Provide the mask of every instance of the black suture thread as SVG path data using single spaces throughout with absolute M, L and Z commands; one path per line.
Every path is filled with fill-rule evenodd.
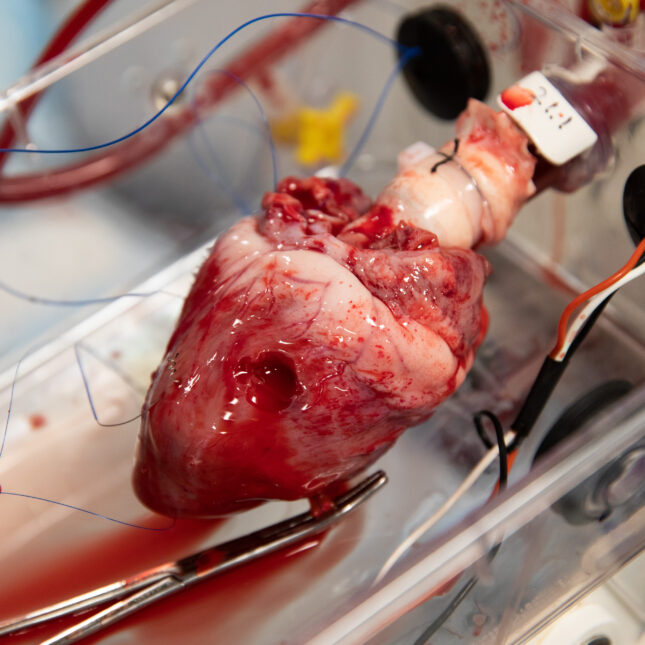
M 463 601 L 478 582 L 477 576 L 472 576 L 458 592 L 450 603 L 441 613 L 420 635 L 414 642 L 413 645 L 425 645 L 430 638 L 437 632 L 450 617 Z
M 435 173 L 438 167 L 453 160 L 458 150 L 459 143 L 459 139 L 455 137 L 454 142 L 454 148 L 453 152 L 449 155 L 443 152 L 437 152 L 441 155 L 445 158 L 438 162 L 431 168 L 430 172 Z

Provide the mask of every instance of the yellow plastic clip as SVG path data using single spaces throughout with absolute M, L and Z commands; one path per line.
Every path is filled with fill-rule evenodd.
M 358 97 L 350 92 L 341 92 L 334 99 L 328 108 L 320 110 L 309 107 L 301 108 L 298 112 L 297 142 L 296 157 L 299 163 L 306 165 L 314 165 L 322 161 L 337 162 L 341 160 L 344 152 L 345 128 L 347 123 L 358 107 Z
M 627 24 L 636 20 L 640 9 L 640 4 L 639 0 L 589 0 L 589 7 L 591 12 L 595 19 L 602 23 L 615 26 L 619 26 Z

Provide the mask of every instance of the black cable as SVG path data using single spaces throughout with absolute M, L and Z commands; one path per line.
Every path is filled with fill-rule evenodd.
M 499 453 L 499 483 L 500 489 L 505 488 L 508 477 L 508 452 L 507 447 L 504 441 L 504 431 L 498 417 L 492 412 L 488 410 L 481 410 L 474 415 L 473 419 L 477 433 L 487 449 L 493 448 L 493 442 L 486 436 L 482 420 L 484 417 L 489 419 L 493 425 L 495 432 Z
M 443 611 L 422 633 L 414 642 L 413 645 L 425 645 L 430 638 L 437 632 L 450 617 L 463 601 L 478 582 L 478 577 L 473 575 L 459 591 L 447 607 Z
M 562 361 L 557 361 L 547 356 L 516 418 L 511 427 L 516 433 L 516 437 L 510 448 L 516 448 L 527 436 L 547 402 L 570 360 L 588 334 L 595 323 L 617 290 L 607 296 L 591 313 L 578 333 L 574 338 Z M 645 260 L 645 251 L 640 257 L 638 264 Z
M 534 425 L 565 370 L 570 360 L 586 337 L 614 294 L 615 292 L 606 297 L 591 313 L 578 333 L 573 340 L 563 359 L 559 361 L 547 356 L 521 408 L 511 426 L 516 433 L 516 437 L 511 447 L 515 449 L 527 436 Z
M 473 419 L 475 426 L 476 431 L 484 446 L 489 451 L 493 446 L 493 442 L 489 439 L 484 430 L 482 419 L 481 417 L 485 411 L 483 410 L 474 415 Z
M 586 337 L 614 294 L 613 291 L 591 313 L 578 333 L 573 340 L 562 361 L 557 361 L 547 355 L 538 374 L 511 427 L 517 435 L 510 447 L 514 451 L 532 428 L 551 395 L 570 360 Z M 499 492 L 506 487 L 508 476 L 508 448 L 505 443 L 503 429 L 501 423 L 495 414 L 487 410 L 481 410 L 473 416 L 476 432 L 487 449 L 492 448 L 493 444 L 484 431 L 483 417 L 488 418 L 493 425 L 499 450 Z M 423 632 L 414 642 L 414 645 L 425 645 L 430 637 L 436 633 L 451 616 L 478 582 L 477 576 L 473 576 L 464 585 L 445 609 Z M 501 546 L 501 542 L 491 548 L 488 554 L 489 562 L 495 558 Z M 640 261 L 645 260 L 645 253 L 642 253 Z
M 508 476 L 508 452 L 504 440 L 504 433 L 501 423 L 495 414 L 487 410 L 482 410 L 474 415 L 473 419 L 478 434 L 484 443 L 490 443 L 489 449 L 493 444 L 485 434 L 482 421 L 483 417 L 489 418 L 494 427 L 499 453 L 499 492 L 506 487 Z M 425 645 L 430 638 L 439 630 L 452 615 L 476 585 L 478 581 L 478 576 L 472 576 L 461 588 L 447 606 L 423 632 L 419 635 L 412 645 Z M 501 541 L 490 549 L 487 555 L 489 563 L 495 558 L 501 546 Z
M 499 470 L 499 485 L 498 492 L 506 488 L 508 477 L 508 451 L 505 442 L 503 429 L 497 417 L 489 413 L 490 417 L 493 421 L 498 446 Z
M 614 294 L 612 293 L 605 298 L 591 313 L 578 333 L 573 340 L 563 359 L 559 361 L 547 356 L 526 398 L 511 427 L 516 433 L 516 437 L 511 447 L 516 448 L 526 437 L 534 425 L 565 370 L 570 360 L 588 334 Z

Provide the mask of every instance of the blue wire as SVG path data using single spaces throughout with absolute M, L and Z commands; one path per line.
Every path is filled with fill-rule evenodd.
M 78 367 L 80 371 L 84 387 L 94 419 L 99 426 L 104 427 L 117 427 L 125 425 L 142 417 L 141 413 L 125 421 L 111 424 L 102 423 L 98 418 L 89 386 L 89 384 L 81 359 L 79 351 L 80 343 L 76 343 L 74 346 L 74 350 Z
M 413 48 L 408 48 L 400 58 L 395 67 L 387 79 L 377 101 L 370 117 L 359 139 L 351 153 L 339 171 L 339 175 L 343 177 L 348 173 L 365 144 L 374 126 L 395 79 L 406 64 L 413 58 L 421 54 L 421 49 L 417 47 Z
M 243 87 L 251 97 L 255 104 L 261 116 L 265 130 L 267 139 L 271 153 L 273 176 L 273 182 L 274 190 L 277 186 L 278 182 L 278 175 L 275 143 L 273 137 L 268 119 L 264 110 L 260 102 L 255 94 L 243 80 L 233 73 L 226 70 L 220 70 L 221 72 L 226 74 Z
M 17 383 L 19 369 L 24 359 L 26 359 L 31 353 L 37 349 L 36 347 L 32 350 L 28 350 L 17 362 L 13 380 L 11 385 L 9 401 L 6 420 L 1 444 L 0 445 L 0 458 L 2 457 L 7 439 L 8 431 L 12 410 L 16 381 Z
M 75 307 L 109 303 L 125 297 L 146 298 L 161 292 L 160 291 L 142 292 L 130 292 L 114 296 L 76 300 L 59 300 L 36 296 L 23 292 L 0 281 L 0 291 L 3 291 L 13 296 L 35 304 L 39 304 L 55 306 L 66 306 Z
M 135 392 L 140 395 L 145 396 L 147 388 L 142 389 L 140 385 L 136 383 L 132 377 L 114 361 L 103 356 L 90 346 L 80 342 L 77 344 L 81 349 L 118 376 Z M 182 300 L 184 299 L 182 295 Z
M 202 122 L 193 101 L 193 110 L 197 119 L 198 128 L 210 157 L 218 172 L 221 176 L 222 181 L 213 173 L 194 147 L 190 145 L 191 140 L 189 136 L 189 147 L 203 171 L 222 189 L 227 188 L 230 183 L 231 198 L 239 210 L 243 213 L 251 212 L 249 207 L 233 186 L 227 179 L 225 171 L 208 138 L 202 127 Z M 258 98 L 247 84 L 235 74 L 227 70 L 216 69 L 212 71 L 227 75 L 246 90 L 255 104 L 262 119 L 268 145 L 270 149 L 273 174 L 273 186 L 276 187 L 278 182 L 278 174 L 275 144 L 266 114 Z
M 23 361 L 30 355 L 42 346 L 42 344 L 28 350 L 17 362 L 10 390 L 9 402 L 6 419 L 0 446 L 0 458 L 2 457 L 7 439 L 9 426 L 11 417 L 15 392 L 15 388 L 18 378 L 18 374 Z M 102 424 L 98 419 L 89 388 L 89 386 L 78 351 L 78 344 L 73 346 L 85 389 L 94 418 L 99 425 L 106 427 L 114 427 L 126 424 L 140 418 L 140 414 L 130 420 L 116 424 Z M 83 346 L 84 349 L 88 350 Z
M 121 520 L 79 507 L 55 500 L 27 494 L 5 491 L 0 489 L 0 497 L 4 495 L 24 498 L 48 503 L 64 507 L 72 510 L 77 511 L 102 519 L 125 526 L 138 529 L 150 531 L 167 531 L 174 527 L 177 520 L 173 518 L 170 524 L 164 527 L 149 527 L 128 522 Z
M 230 194 L 230 198 L 240 213 L 245 214 L 250 213 L 250 207 L 239 193 L 228 177 L 219 157 L 216 154 L 205 133 L 203 132 L 201 120 L 197 120 L 197 129 L 198 129 L 206 147 L 215 170 L 215 172 L 210 168 L 208 163 L 203 159 L 196 146 L 193 140 L 194 138 L 191 132 L 187 139 L 188 147 L 194 159 L 203 172 L 208 177 L 223 191 L 228 191 Z
M 207 176 L 222 190 L 229 190 L 231 199 L 242 214 L 249 214 L 257 211 L 258 207 L 254 208 L 249 205 L 239 192 L 239 190 L 230 183 L 230 187 L 226 186 L 227 178 L 227 174 L 224 167 L 207 137 L 206 133 L 202 133 L 204 142 L 209 152 L 214 165 L 221 176 L 219 176 L 213 172 L 201 155 L 194 144 L 192 133 L 189 133 L 187 138 L 188 146 L 196 162 Z M 264 138 L 264 132 L 253 124 L 243 119 L 226 115 L 217 115 L 217 122 L 228 122 L 238 127 L 243 127 L 259 138 Z M 201 122 L 198 121 L 198 127 L 201 131 Z M 248 168 L 245 176 L 249 175 Z
M 102 519 L 126 526 L 143 530 L 158 531 L 164 531 L 173 527 L 175 523 L 175 518 L 169 526 L 156 528 L 133 524 L 92 511 L 61 502 L 50 499 L 27 494 L 5 491 L 0 488 L 0 496 L 5 495 L 35 500 L 53 504 L 74 510 Z M 19 370 L 23 361 L 30 355 L 43 345 L 39 345 L 28 350 L 17 362 L 13 380 L 11 386 L 8 410 L 1 444 L 0 445 L 0 459 L 4 452 L 12 410 L 16 383 L 17 383 Z M 91 401 L 90 404 L 93 409 Z
M 337 16 L 302 12 L 280 12 L 258 16 L 245 22 L 230 32 L 215 45 L 210 50 L 193 70 L 177 91 L 159 111 L 141 125 L 130 132 L 115 139 L 96 145 L 77 148 L 61 149 L 0 148 L 0 153 L 21 153 L 62 154 L 88 152 L 103 149 L 124 141 L 134 136 L 146 128 L 159 118 L 175 101 L 215 52 L 219 50 L 225 43 L 242 30 L 251 25 L 269 19 L 285 17 L 297 17 L 320 19 L 347 25 L 362 31 L 398 48 L 403 53 L 409 52 L 410 48 L 402 45 L 392 39 L 369 27 L 358 22 Z

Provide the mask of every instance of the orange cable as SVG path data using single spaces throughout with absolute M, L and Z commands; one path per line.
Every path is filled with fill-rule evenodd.
M 645 253 L 645 237 L 638 245 L 627 263 L 618 271 L 598 284 L 577 296 L 564 310 L 560 319 L 558 326 L 557 340 L 556 344 L 549 354 L 551 358 L 555 359 L 560 352 L 565 341 L 567 330 L 567 325 L 572 312 L 579 306 L 595 295 L 614 284 L 628 273 L 637 263 L 642 254 Z

